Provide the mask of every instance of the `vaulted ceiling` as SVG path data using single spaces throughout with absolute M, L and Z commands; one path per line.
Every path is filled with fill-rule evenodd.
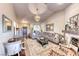
M 25 19 L 29 21 L 30 22 L 35 22 L 34 16 L 36 16 L 34 14 L 30 12 L 29 7 L 28 8 L 29 3 L 14 3 L 13 5 L 16 16 L 19 20 Z M 45 3 L 45 4 L 47 7 L 47 9 L 44 13 L 40 14 L 40 18 L 41 17 L 39 22 L 44 22 L 45 21 L 52 15 L 56 12 L 60 11 L 64 9 L 70 5 L 69 3 L 65 3 L 60 5 L 56 3 Z

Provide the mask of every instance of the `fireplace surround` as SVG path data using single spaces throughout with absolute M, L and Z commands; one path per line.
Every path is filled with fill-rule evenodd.
M 75 49 L 74 50 L 77 54 L 78 50 L 78 44 L 79 38 L 79 34 L 73 33 L 75 32 L 71 32 L 65 31 L 65 38 L 68 49 L 69 48 Z
M 74 37 L 72 37 L 71 40 L 71 44 L 77 47 L 78 47 L 79 39 Z

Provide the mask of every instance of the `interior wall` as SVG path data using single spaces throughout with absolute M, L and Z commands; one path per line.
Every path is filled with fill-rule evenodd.
M 45 23 L 41 23 L 41 28 L 42 32 L 45 32 L 46 30 L 46 24 Z
M 71 4 L 68 8 L 65 9 L 65 24 L 69 18 L 77 14 L 79 14 L 79 3 L 73 3 L 75 4 Z
M 50 17 L 46 22 L 46 24 L 49 24 L 54 23 L 54 32 L 57 33 L 63 34 L 62 31 L 63 29 L 64 31 L 65 19 L 64 21 L 65 16 L 64 9 L 63 11 L 57 12 Z
M 7 42 L 8 39 L 12 37 L 13 37 L 13 33 L 14 35 L 13 30 L 8 32 L 3 32 L 2 29 L 2 14 L 4 14 L 9 18 L 13 21 L 12 22 L 15 20 L 16 20 L 15 14 L 14 13 L 13 6 L 10 4 L 5 4 L 7 3 L 3 4 L 4 3 L 0 4 L 0 41 L 3 42 Z
M 51 23 L 54 23 L 54 32 L 56 32 L 56 33 L 64 34 L 62 33 L 62 30 L 64 30 L 65 29 L 65 25 L 67 21 L 71 17 L 74 16 L 74 15 L 79 14 L 79 7 L 78 6 L 79 6 L 79 4 L 77 3 L 72 4 L 69 6 L 65 10 L 62 11 L 60 11 L 52 15 L 50 18 L 47 19 L 47 21 L 45 22 L 45 24 L 42 25 L 44 30 L 45 29 L 45 24 L 51 24 Z M 45 31 L 45 30 L 44 31 Z

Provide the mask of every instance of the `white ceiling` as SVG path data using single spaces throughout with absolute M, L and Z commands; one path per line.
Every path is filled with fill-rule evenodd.
M 28 7 L 29 4 L 27 3 L 14 3 L 13 5 L 16 16 L 19 20 L 24 19 L 28 20 L 30 22 L 35 22 L 34 17 L 35 15 L 31 13 Z M 65 3 L 61 5 L 59 5 L 56 3 L 45 3 L 46 7 L 47 5 L 47 10 L 42 14 L 39 16 L 41 17 L 40 22 L 45 22 L 43 21 L 47 20 L 48 16 L 49 17 L 56 12 L 64 9 L 70 5 L 69 3 Z

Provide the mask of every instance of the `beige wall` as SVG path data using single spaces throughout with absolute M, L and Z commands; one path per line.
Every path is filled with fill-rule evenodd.
M 0 4 L 0 41 L 2 42 L 6 42 L 9 38 L 13 37 L 13 31 L 8 32 L 4 32 L 3 34 L 2 30 L 2 14 L 4 14 L 13 21 L 16 20 L 15 14 L 14 13 L 13 8 L 11 4 Z
M 56 13 L 54 14 L 49 18 L 48 19 L 46 22 L 46 25 L 48 23 L 54 23 L 54 32 L 62 34 L 62 30 L 66 29 L 65 28 L 65 26 L 64 28 L 65 24 L 69 18 L 77 14 L 79 14 L 79 4 L 72 4 L 64 10 Z M 45 24 L 41 25 L 44 26 Z M 44 29 L 45 27 L 42 28 Z
M 69 6 L 69 7 L 65 9 L 65 24 L 69 18 L 77 14 L 79 14 L 79 4 L 75 3 L 77 4 L 73 4 Z
M 54 14 L 48 19 L 46 23 L 49 24 L 54 23 L 54 32 L 56 33 L 58 33 L 62 34 L 62 30 L 64 30 L 64 26 L 65 22 L 64 18 L 65 16 L 63 15 L 65 15 L 64 11 L 59 11 L 61 12 L 58 12 Z
M 46 30 L 46 25 L 47 24 L 43 23 L 41 25 L 41 29 L 44 33 Z

